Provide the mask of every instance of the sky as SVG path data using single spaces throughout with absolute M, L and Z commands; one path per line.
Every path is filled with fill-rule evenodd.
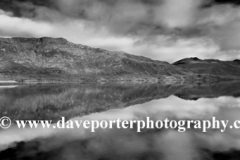
M 240 1 L 236 0 L 170 0 L 43 0 L 39 1 L 33 0 L 0 0 L 0 37 L 62 37 L 72 42 L 105 49 L 117 51 L 122 51 L 133 54 L 144 56 L 163 61 L 173 62 L 186 57 L 198 57 L 204 59 L 216 59 L 227 60 L 240 59 Z

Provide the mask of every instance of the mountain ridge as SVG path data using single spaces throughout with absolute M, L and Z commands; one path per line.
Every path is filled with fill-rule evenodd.
M 7 75 L 10 77 L 20 77 L 17 79 L 31 79 L 36 80 L 52 78 L 55 76 L 55 78 L 63 79 L 70 78 L 74 79 L 90 77 L 99 79 L 104 78 L 114 79 L 115 77 L 129 79 L 136 77 L 141 78 L 146 78 L 151 77 L 155 78 L 159 75 L 184 75 L 184 70 L 177 68 L 166 62 L 154 60 L 141 56 L 137 56 L 118 51 L 109 51 L 98 48 L 92 48 L 84 45 L 71 43 L 62 38 L 51 38 L 47 37 L 39 38 L 18 38 L 0 38 L 0 67 L 1 65 L 0 74 L 3 75 Z
M 90 82 L 123 81 L 146 82 L 157 83 L 155 82 L 168 83 L 184 83 L 183 81 L 215 80 L 224 79 L 238 79 L 240 76 L 240 66 L 239 60 L 229 61 L 224 62 L 219 60 L 201 60 L 197 58 L 189 58 L 183 59 L 172 64 L 163 61 L 155 60 L 142 56 L 133 55 L 120 51 L 110 51 L 99 48 L 94 48 L 84 45 L 72 43 L 63 38 L 53 38 L 49 37 L 35 38 L 29 38 L 15 37 L 13 38 L 0 38 L 0 82 L 12 80 L 23 83 L 32 82 L 50 83 L 53 82 Z

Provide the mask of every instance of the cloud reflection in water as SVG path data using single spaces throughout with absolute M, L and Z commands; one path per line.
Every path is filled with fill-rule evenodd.
M 159 130 L 155 129 L 149 130 L 145 130 L 141 133 L 137 133 L 134 129 L 97 129 L 96 133 L 92 133 L 87 129 L 74 129 L 70 130 L 58 129 L 27 129 L 21 130 L 14 127 L 8 130 L 2 130 L 0 133 L 0 147 L 3 151 L 0 154 L 5 159 L 9 156 L 20 159 L 26 157 L 30 157 L 35 159 L 39 159 L 43 158 L 48 159 L 123 159 L 175 159 L 185 160 L 211 158 L 212 153 L 224 152 L 228 152 L 233 149 L 237 150 L 240 149 L 240 132 L 235 129 L 227 129 L 223 134 L 218 130 L 210 130 L 206 133 L 202 133 L 201 131 L 192 129 L 182 133 L 172 130 L 163 129 Z M 75 118 L 74 119 L 112 120 L 117 118 L 126 119 L 141 119 L 148 116 L 152 119 L 164 119 L 167 117 L 170 119 L 209 119 L 214 115 L 218 119 L 235 120 L 240 119 L 240 111 L 239 104 L 240 98 L 224 97 L 215 98 L 211 99 L 205 98 L 194 101 L 187 101 L 171 95 L 169 98 L 152 101 L 141 105 L 137 105 L 122 109 L 116 109 Z M 15 145 L 14 142 L 22 142 Z

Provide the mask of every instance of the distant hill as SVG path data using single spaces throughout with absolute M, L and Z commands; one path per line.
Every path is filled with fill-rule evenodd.
M 240 75 L 240 60 L 228 61 L 223 61 L 212 59 L 201 60 L 201 59 L 195 57 L 193 58 L 188 58 L 180 60 L 172 64 L 179 67 L 180 67 L 185 70 L 197 74 L 205 74 L 213 76 L 233 77 L 239 77 Z
M 93 48 L 79 44 L 72 43 L 62 38 L 51 38 L 46 37 L 42 38 L 0 38 L 0 78 L 5 79 L 14 79 L 19 81 L 24 80 L 34 80 L 38 81 L 49 80 L 61 80 L 66 79 L 70 81 L 73 80 L 84 79 L 99 79 L 103 78 L 108 79 L 117 79 L 121 78 L 126 79 L 156 77 L 166 75 L 182 75 L 187 74 L 179 68 L 168 63 L 154 60 L 140 56 L 131 55 L 123 52 L 109 51 L 98 48 Z

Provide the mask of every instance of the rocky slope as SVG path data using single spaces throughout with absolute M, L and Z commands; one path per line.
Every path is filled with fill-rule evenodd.
M 240 75 L 240 60 L 230 61 L 224 61 L 208 59 L 209 60 L 203 60 L 196 58 L 189 58 L 183 59 L 172 64 L 165 62 L 150 59 L 145 57 L 128 54 L 123 52 L 109 51 L 97 48 L 93 48 L 86 46 L 69 42 L 62 38 L 54 38 L 45 37 L 41 38 L 0 38 L 0 83 L 5 81 L 30 82 L 74 82 L 119 81 L 129 81 L 140 82 L 144 81 L 151 82 L 161 82 L 170 84 L 177 83 L 193 83 L 197 81 L 211 81 L 220 80 L 239 79 Z
M 119 52 L 109 51 L 97 48 L 93 48 L 86 46 L 69 42 L 62 38 L 51 38 L 46 37 L 42 38 L 0 38 L 0 80 L 35 81 L 77 81 L 88 80 L 108 80 L 110 79 L 117 80 L 121 79 L 126 80 L 131 80 L 134 78 L 143 80 L 152 78 L 156 78 L 160 76 L 183 75 L 187 74 L 182 69 L 168 63 L 154 60 L 140 56 L 131 55 L 123 52 Z

